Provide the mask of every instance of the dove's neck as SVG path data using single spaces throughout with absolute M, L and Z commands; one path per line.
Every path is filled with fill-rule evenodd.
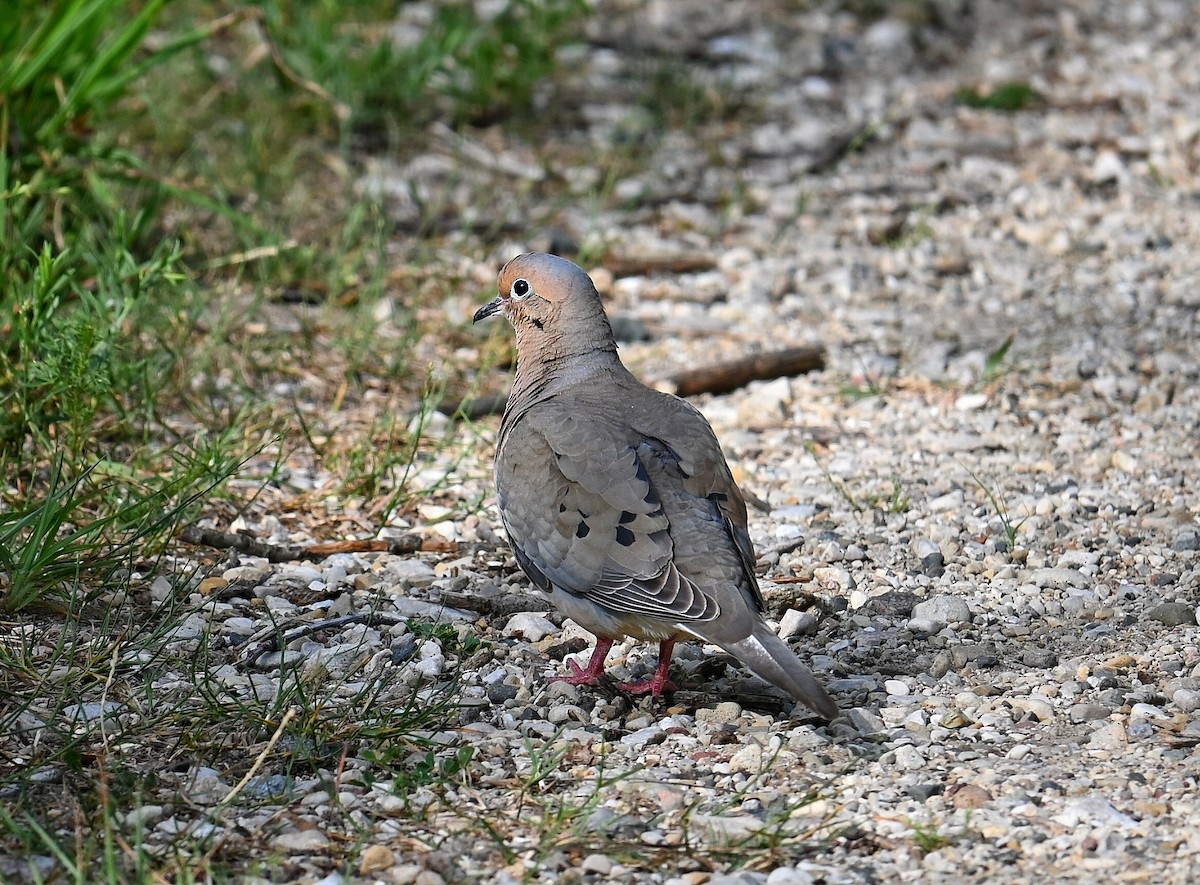
M 519 413 L 529 406 L 577 385 L 590 383 L 602 377 L 628 374 L 617 354 L 617 347 L 606 320 L 602 335 L 565 335 L 551 336 L 533 328 L 517 330 L 517 368 L 507 410 Z

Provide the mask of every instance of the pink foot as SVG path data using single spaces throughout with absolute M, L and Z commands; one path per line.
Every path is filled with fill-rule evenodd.
M 551 678 L 549 682 L 563 682 L 574 685 L 594 685 L 598 683 L 603 672 L 605 659 L 615 640 L 598 637 L 597 643 L 586 668 L 581 667 L 573 660 L 568 660 L 568 666 L 573 675 L 556 676 Z
M 656 676 L 646 680 L 635 682 L 618 683 L 618 687 L 625 692 L 632 695 L 641 695 L 650 694 L 657 697 L 665 693 L 670 693 L 676 691 L 676 686 L 668 679 L 661 680 Z
M 622 683 L 618 686 L 629 694 L 638 695 L 643 695 L 648 693 L 657 698 L 665 692 L 672 692 L 677 689 L 668 676 L 668 671 L 675 641 L 674 639 L 660 641 L 658 662 L 654 676 L 647 680 L 629 683 Z

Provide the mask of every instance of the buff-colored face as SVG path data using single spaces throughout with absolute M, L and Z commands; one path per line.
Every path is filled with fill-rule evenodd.
M 500 312 L 516 327 L 531 326 L 539 330 L 545 330 L 560 313 L 572 294 L 578 289 L 590 293 L 594 292 L 589 278 L 581 269 L 567 260 L 543 253 L 529 253 L 513 259 L 501 271 L 498 282 L 499 295 L 476 312 L 472 321 L 477 322 Z

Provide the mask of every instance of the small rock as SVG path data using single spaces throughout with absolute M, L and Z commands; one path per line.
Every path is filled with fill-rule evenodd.
M 763 751 L 760 745 L 752 743 L 743 747 L 733 754 L 729 761 L 730 769 L 734 772 L 742 772 L 753 775 L 762 772 L 764 765 Z
M 1105 826 L 1123 829 L 1135 829 L 1139 826 L 1136 821 L 1113 806 L 1109 800 L 1100 795 L 1090 795 L 1069 802 L 1061 812 L 1051 815 L 1051 819 L 1056 821 L 1071 829 Z
M 928 510 L 932 513 L 943 512 L 960 509 L 963 506 L 965 498 L 962 489 L 957 489 L 953 491 L 929 500 L 927 503 Z
M 958 596 L 942 595 L 929 598 L 913 607 L 912 620 L 921 621 L 931 621 L 935 623 L 946 624 L 971 623 L 972 614 L 965 600 Z
M 942 794 L 944 791 L 944 785 L 937 783 L 919 783 L 906 786 L 906 792 L 910 797 L 919 801 L 924 802 L 933 796 Z
M 258 624 L 255 620 L 245 617 L 229 617 L 222 624 L 223 629 L 228 632 L 243 636 L 250 636 L 256 631 Z
M 884 688 L 888 695 L 895 696 L 905 696 L 909 694 L 909 687 L 904 681 L 894 679 L 884 681 Z
M 1188 713 L 1192 712 L 1200 708 L 1200 692 L 1187 689 L 1180 689 L 1174 692 L 1171 699 L 1175 706 L 1183 712 Z
M 222 577 L 210 577 L 201 581 L 197 589 L 200 594 L 207 595 L 224 589 L 229 586 L 229 581 Z
M 1160 622 L 1168 627 L 1172 627 L 1197 624 L 1196 611 L 1195 607 L 1186 603 L 1165 602 L 1151 608 L 1146 614 L 1146 619 Z
M 1081 723 L 1104 719 L 1111 715 L 1111 709 L 1100 704 L 1088 703 L 1081 703 L 1070 706 L 1069 715 L 1070 720 L 1075 723 Z
M 406 863 L 395 866 L 389 873 L 389 880 L 396 885 L 413 885 L 416 881 L 418 876 L 424 869 L 418 864 L 412 863 Z
M 272 841 L 272 846 L 277 850 L 292 854 L 302 854 L 319 852 L 329 847 L 329 839 L 322 831 L 315 829 L 297 830 L 279 834 Z
M 561 724 L 569 722 L 588 722 L 588 717 L 581 707 L 571 704 L 563 704 L 550 707 L 546 715 L 547 721 L 556 724 Z
M 395 856 L 392 850 L 386 846 L 375 844 L 366 847 L 361 854 L 359 868 L 360 875 L 365 875 L 391 868 L 395 863 Z
M 1189 527 L 1181 530 L 1176 536 L 1172 544 L 1172 549 L 1178 552 L 1184 552 L 1200 550 L 1200 532 Z
M 386 570 L 388 576 L 406 587 L 429 587 L 436 578 L 436 573 L 430 565 L 418 559 L 397 559 L 387 563 Z
M 488 700 L 494 704 L 501 704 L 508 700 L 515 698 L 518 692 L 518 687 L 501 681 L 488 684 L 485 690 Z
M 623 744 L 631 746 L 636 746 L 644 744 L 665 734 L 664 730 L 656 724 L 640 729 L 622 737 L 619 741 Z
M 521 637 L 533 642 L 537 642 L 549 635 L 557 632 L 558 628 L 544 615 L 533 612 L 520 612 L 513 615 L 504 626 L 503 631 L 505 636 Z
M 270 570 L 262 567 L 245 565 L 229 568 L 223 572 L 222 576 L 226 581 L 251 587 L 257 586 L 265 581 L 271 574 Z
M 812 875 L 806 871 L 795 868 L 781 867 L 774 870 L 767 876 L 766 885 L 812 885 L 815 881 Z
M 910 745 L 902 745 L 883 755 L 880 759 L 880 763 L 885 766 L 892 766 L 903 771 L 918 771 L 925 767 L 926 761 L 918 749 Z
M 1078 569 L 1062 567 L 1055 568 L 1037 568 L 1031 569 L 1023 576 L 1028 582 L 1040 587 L 1088 587 L 1090 582 Z
M 781 638 L 786 639 L 795 635 L 810 635 L 815 632 L 818 624 L 817 617 L 808 612 L 804 612 L 789 608 L 783 615 L 780 620 L 778 632 Z
M 614 862 L 606 856 L 601 854 L 589 854 L 582 862 L 580 866 L 581 873 L 592 873 L 602 876 L 607 876 L 611 873 L 614 866 Z
M 1170 722 L 1172 717 L 1167 714 L 1159 707 L 1152 704 L 1144 703 L 1134 703 L 1130 710 L 1130 719 L 1138 718 L 1163 722 Z
M 106 701 L 104 702 L 93 702 L 70 704 L 65 705 L 62 709 L 63 715 L 68 719 L 78 722 L 88 722 L 111 716 L 123 710 L 125 706 L 115 701 Z
M 860 735 L 878 734 L 885 731 L 884 723 L 873 711 L 858 707 L 844 710 L 842 715 Z
M 956 809 L 975 809 L 982 808 L 994 798 L 986 789 L 974 784 L 968 783 L 959 785 L 950 791 L 948 795 Z
M 1135 474 L 1138 470 L 1138 461 L 1133 456 L 1123 449 L 1119 449 L 1114 452 L 1111 457 L 1111 463 L 1113 467 L 1127 474 Z
M 123 815 L 123 820 L 126 826 L 137 828 L 146 828 L 154 825 L 163 818 L 165 811 L 163 806 L 150 804 L 137 807 Z
M 937 550 L 928 554 L 921 559 L 921 563 L 922 571 L 926 576 L 934 578 L 941 577 L 945 572 L 945 561 L 944 556 L 940 550 Z
M 1058 655 L 1054 652 L 1048 649 L 1040 648 L 1028 648 L 1022 654 L 1022 663 L 1026 666 L 1033 668 L 1044 669 L 1048 669 L 1057 665 L 1058 661 Z
M 1105 150 L 1098 153 L 1093 163 L 1091 172 L 1093 181 L 1098 184 L 1122 181 L 1128 174 L 1124 163 L 1117 152 L 1110 150 Z

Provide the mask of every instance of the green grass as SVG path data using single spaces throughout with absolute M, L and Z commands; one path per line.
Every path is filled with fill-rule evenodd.
M 429 740 L 457 714 L 457 686 L 402 679 L 403 666 L 366 654 L 338 673 L 286 659 L 278 680 L 235 666 L 223 635 L 180 641 L 176 632 L 196 622 L 200 565 L 182 573 L 173 535 L 205 513 L 230 520 L 270 489 L 274 508 L 313 508 L 287 481 L 292 459 L 330 470 L 337 495 L 365 497 L 381 523 L 438 484 L 427 470 L 447 442 L 426 432 L 435 395 L 455 376 L 429 378 L 415 346 L 431 320 L 421 315 L 465 283 L 438 269 L 424 273 L 440 234 L 433 205 L 414 238 L 399 236 L 386 210 L 354 190 L 363 148 L 390 146 L 401 159 L 426 152 L 430 123 L 529 125 L 557 88 L 558 49 L 577 39 L 588 9 L 583 0 L 510 0 L 485 19 L 467 2 L 436 3 L 434 18 L 395 40 L 391 25 L 410 8 L 381 0 L 347 3 L 269 0 L 238 7 L 219 0 L 14 0 L 0 33 L 0 666 L 0 854 L 29 857 L 35 882 L 237 881 L 276 862 L 264 841 L 242 856 L 203 829 L 288 799 L 296 778 L 326 778 L 333 797 L 346 759 L 406 795 L 421 789 L 445 790 L 465 779 L 472 751 Z M 196 831 L 150 849 L 132 809 L 177 795 L 178 766 L 202 762 L 227 772 L 229 792 L 216 805 L 175 809 Z M 479 651 L 477 639 L 415 624 L 461 656 Z M 336 825 L 348 834 L 364 825 L 334 801 Z M 79 720 L 77 704 L 109 704 L 112 714 Z M 166 599 L 151 599 L 156 580 L 171 581 Z M 370 401 L 387 397 L 390 416 Z
M 911 822 L 913 834 L 912 838 L 915 845 L 924 855 L 945 847 L 953 842 L 953 838 L 943 833 L 933 824 L 925 824 L 918 822 Z
M 987 90 L 982 90 L 975 87 L 964 87 L 957 92 L 955 98 L 958 103 L 972 108 L 1012 113 L 1031 108 L 1043 103 L 1044 99 L 1040 93 L 1026 82 L 1008 82 Z
M 1014 518 L 1000 493 L 987 484 L 971 469 L 959 461 L 960 466 L 968 473 L 974 483 L 984 494 L 996 514 L 1002 529 L 1006 550 L 1011 551 L 1015 548 L 1018 534 L 1022 525 L 1031 514 L 1027 514 L 1019 519 Z
M 895 474 L 890 477 L 887 491 L 878 491 L 873 488 L 869 488 L 856 494 L 843 482 L 834 476 L 818 456 L 817 445 L 809 439 L 805 444 L 805 449 L 813 458 L 821 474 L 836 494 L 844 500 L 855 513 L 860 513 L 877 510 L 892 514 L 907 512 L 911 506 L 911 498 L 904 490 L 901 478 Z

